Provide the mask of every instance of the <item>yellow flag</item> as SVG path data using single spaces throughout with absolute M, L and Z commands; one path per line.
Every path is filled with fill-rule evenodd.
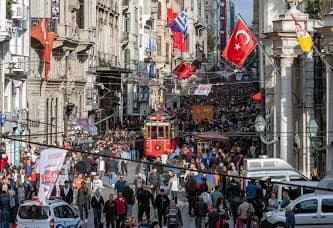
M 291 15 L 295 23 L 296 29 L 296 34 L 298 42 L 302 51 L 305 52 L 309 52 L 312 48 L 312 38 L 308 32 L 303 28 L 293 15 Z

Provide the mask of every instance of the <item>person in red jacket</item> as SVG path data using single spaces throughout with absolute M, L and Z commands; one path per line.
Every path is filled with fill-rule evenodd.
M 115 202 L 117 210 L 116 228 L 120 228 L 121 223 L 125 221 L 128 207 L 126 199 L 122 196 L 122 192 L 118 192 L 117 195 L 117 199 L 116 197 Z

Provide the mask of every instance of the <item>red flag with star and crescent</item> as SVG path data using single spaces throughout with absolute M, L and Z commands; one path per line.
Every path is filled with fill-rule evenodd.
M 238 18 L 234 29 L 228 41 L 224 50 L 223 51 L 222 56 L 238 67 L 241 68 L 248 56 L 253 50 L 256 46 L 257 42 L 255 38 L 249 29 L 241 18 Z

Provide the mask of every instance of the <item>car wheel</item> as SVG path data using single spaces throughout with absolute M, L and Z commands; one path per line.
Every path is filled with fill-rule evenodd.
M 274 228 L 285 228 L 285 224 L 283 223 L 276 223 L 278 224 L 274 224 L 273 227 Z

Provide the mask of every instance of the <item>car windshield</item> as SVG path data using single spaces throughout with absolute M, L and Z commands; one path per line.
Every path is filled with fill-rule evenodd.
M 47 206 L 32 205 L 28 205 L 26 206 L 21 206 L 19 210 L 19 214 L 20 218 L 25 219 L 36 219 L 38 220 L 47 219 L 49 215 L 49 207 Z

